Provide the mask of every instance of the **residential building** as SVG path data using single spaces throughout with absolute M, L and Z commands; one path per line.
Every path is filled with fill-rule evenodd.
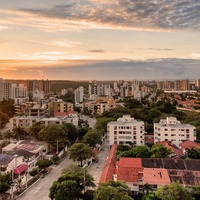
M 35 123 L 37 122 L 41 122 L 46 126 L 50 124 L 56 124 L 71 123 L 75 126 L 77 127 L 78 125 L 78 116 L 74 116 L 56 117 L 45 118 L 33 116 L 22 116 L 20 117 L 13 117 L 10 121 L 11 125 L 10 130 L 11 130 L 15 127 L 21 127 L 27 129 Z
M 174 117 L 168 117 L 165 119 L 161 119 L 159 123 L 154 123 L 154 141 L 155 143 L 158 142 L 166 140 L 166 141 L 170 141 L 176 145 L 178 146 L 180 143 L 186 140 L 196 141 L 196 130 L 195 126 L 188 124 L 183 124 Z
M 84 87 L 82 86 L 81 86 L 75 90 L 74 93 L 74 95 L 75 99 L 74 97 L 75 101 L 75 104 L 78 104 L 83 102 L 84 91 Z
M 64 100 L 59 99 L 58 100 L 52 101 L 51 100 L 48 104 L 48 108 L 50 116 L 54 116 L 54 113 L 61 112 L 73 111 L 73 103 L 67 102 L 62 101 Z
M 142 121 L 138 121 L 130 116 L 131 115 L 124 115 L 123 117 L 119 118 L 118 118 L 116 122 L 109 122 L 107 126 L 107 136 L 109 143 L 110 146 L 114 144 L 118 144 L 131 145 L 131 144 L 138 145 L 144 145 L 144 137 L 145 133 L 144 126 L 144 122 Z
M 119 181 L 124 181 L 129 187 L 134 194 L 144 193 L 146 183 L 149 184 L 153 191 L 155 191 L 163 186 L 168 185 L 172 182 L 179 181 L 182 185 L 187 187 L 196 186 L 200 184 L 200 160 L 192 160 L 176 159 L 166 158 L 162 159 L 158 158 L 134 158 L 122 157 L 116 162 L 115 158 L 117 150 L 117 146 L 116 144 L 112 146 L 110 151 L 103 170 L 99 183 L 104 183 L 110 180 Z
M 195 87 L 198 89 L 200 89 L 200 79 L 196 79 L 195 82 Z

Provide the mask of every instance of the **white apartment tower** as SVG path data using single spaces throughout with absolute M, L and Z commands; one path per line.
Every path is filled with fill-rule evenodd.
M 74 93 L 75 97 L 74 95 L 75 99 L 75 104 L 78 103 L 84 102 L 83 101 L 84 92 L 84 88 L 85 87 L 81 86 L 75 90 Z
M 116 122 L 109 122 L 107 126 L 107 136 L 109 143 L 110 146 L 114 144 L 122 144 L 127 145 L 131 144 L 138 145 L 144 145 L 144 136 L 145 132 L 144 127 L 144 122 L 142 121 L 138 121 L 133 118 L 132 119 L 130 115 L 124 115 L 123 117 L 119 118 L 118 118 Z
M 183 124 L 174 117 L 167 117 L 167 119 L 163 119 L 158 123 L 154 123 L 154 142 L 166 141 L 170 141 L 174 143 L 176 145 L 180 145 L 178 144 L 184 141 L 187 140 L 195 141 L 196 139 L 196 129 L 193 125 L 187 124 Z

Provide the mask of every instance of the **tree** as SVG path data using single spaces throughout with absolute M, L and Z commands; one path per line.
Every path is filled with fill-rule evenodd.
M 160 197 L 159 199 L 155 193 L 147 193 L 149 194 L 145 194 L 142 198 L 142 200 L 161 200 Z
M 75 160 L 73 161 L 77 161 L 81 163 L 81 168 L 83 165 L 83 160 L 90 158 L 91 158 L 91 157 L 93 154 L 91 147 L 90 147 L 87 145 L 83 143 L 76 143 L 72 145 L 69 149 L 69 158 Z
M 80 185 L 74 180 L 64 180 L 66 181 L 58 182 L 59 181 L 54 182 L 50 189 L 50 193 L 49 196 L 51 200 L 61 200 L 65 199 L 66 200 L 74 200 L 78 199 L 81 194 Z
M 94 178 L 90 175 L 92 174 L 89 174 L 85 168 L 82 168 L 74 164 L 72 164 L 62 170 L 62 176 L 69 175 L 73 175 L 79 178 L 80 178 L 80 184 L 86 187 L 95 187 L 94 180 Z
M 195 200 L 199 200 L 200 198 L 200 186 L 198 185 L 199 186 L 192 187 L 191 193 L 195 198 Z
M 78 132 L 78 136 L 79 140 L 82 140 L 85 134 L 88 132 L 89 128 L 87 127 L 81 127 L 83 128 L 79 128 Z
M 189 148 L 186 148 L 186 154 L 185 152 L 186 156 L 187 157 L 193 159 L 200 159 L 200 149 L 193 147 Z
M 38 140 L 40 139 L 39 134 L 39 133 L 44 127 L 44 126 L 41 122 L 37 122 L 33 124 L 29 129 L 29 133 Z
M 11 173 L 7 173 L 3 174 L 0 174 L 0 194 L 4 194 L 9 188 L 10 190 L 10 186 L 12 183 L 12 178 Z
M 94 193 L 94 200 L 105 200 L 109 199 L 116 200 L 133 200 L 129 195 L 129 191 L 130 193 L 128 186 L 127 187 L 126 183 L 118 181 L 112 181 L 112 180 L 105 183 L 102 183 Z
M 107 131 L 107 124 L 112 121 L 114 120 L 111 118 L 104 117 L 100 117 L 96 119 L 98 120 L 97 121 L 95 125 L 95 129 L 99 130 L 103 130 L 103 133 L 106 133 Z
M 96 129 L 90 129 L 83 138 L 83 143 L 87 144 L 94 148 L 96 144 L 100 144 L 101 142 L 102 135 L 101 131 L 100 131 Z
M 18 126 L 19 127 L 14 127 L 11 134 L 12 134 L 12 137 L 18 140 L 25 139 L 28 135 L 27 131 L 22 127 Z
M 53 124 L 49 125 L 44 128 L 39 132 L 39 136 L 50 145 L 55 149 L 58 147 L 60 148 L 58 149 L 63 149 L 68 143 L 69 145 L 69 141 L 68 139 L 66 130 L 60 125 L 58 124 Z M 58 145 L 60 146 L 57 146 Z
M 45 170 L 45 169 L 53 164 L 52 160 L 44 159 L 42 160 L 38 160 L 36 163 L 36 167 L 37 165 L 40 170 Z
M 121 157 L 137 157 L 144 158 L 148 158 L 152 155 L 151 154 L 147 147 L 143 146 L 138 146 L 134 147 L 131 149 L 127 151 L 122 152 L 118 154 L 117 159 L 119 159 Z
M 8 99 L 10 100 L 4 100 L 0 102 L 0 111 L 4 113 L 10 117 L 10 118 L 14 116 L 15 112 L 14 100 Z
M 5 126 L 9 121 L 9 116 L 6 114 L 2 112 L 0 112 L 0 128 L 4 128 Z
M 76 127 L 72 124 L 71 123 L 67 123 L 62 125 L 66 130 L 66 132 L 69 134 L 67 134 L 69 142 L 72 144 L 75 142 L 78 136 L 78 131 Z
M 151 149 L 151 157 L 154 158 L 167 158 L 171 153 L 172 155 L 172 150 L 168 148 L 167 148 L 162 144 L 154 144 L 152 148 Z
M 82 168 L 72 164 L 63 170 L 61 175 L 53 184 L 50 189 L 49 197 L 53 200 L 53 199 L 58 200 L 66 199 L 67 200 L 71 200 L 78 199 L 82 196 L 82 192 L 85 191 L 85 187 L 93 187 L 95 186 L 93 177 L 89 174 L 88 174 L 86 170 Z
M 167 185 L 164 186 L 158 189 L 156 193 L 157 197 L 158 197 L 162 200 L 195 200 L 195 199 L 189 191 L 185 188 L 178 182 L 172 182 L 171 184 Z

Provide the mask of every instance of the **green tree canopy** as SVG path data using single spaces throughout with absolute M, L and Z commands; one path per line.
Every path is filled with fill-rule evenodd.
M 90 158 L 93 154 L 91 147 L 90 147 L 87 145 L 83 143 L 76 143 L 72 145 L 69 149 L 69 155 L 70 159 L 74 159 L 72 160 L 77 161 L 81 163 L 81 168 L 83 165 L 83 160 Z
M 86 187 L 93 187 L 95 186 L 93 177 L 89 174 L 88 175 L 87 170 L 72 164 L 73 165 L 70 165 L 62 171 L 62 175 L 54 182 L 50 189 L 49 197 L 52 199 L 59 200 L 65 199 L 68 200 L 73 200 L 78 199 L 82 196 L 82 192 L 85 192 Z
M 5 126 L 9 121 L 9 116 L 6 114 L 2 112 L 0 112 L 0 128 L 4 128 Z
M 10 190 L 10 188 L 12 181 L 11 173 L 6 173 L 4 174 L 0 174 L 0 194 L 4 194 L 9 188 Z
M 52 165 L 53 163 L 53 161 L 52 160 L 44 159 L 42 160 L 38 160 L 36 163 L 36 167 L 37 165 L 39 169 L 44 170 L 48 167 Z
M 53 124 L 49 125 L 44 128 L 39 132 L 39 136 L 50 145 L 55 149 L 57 148 L 57 143 L 59 148 L 59 149 L 63 149 L 68 143 L 69 145 L 68 135 L 66 131 L 61 125 L 57 124 Z
M 35 123 L 29 128 L 29 132 L 31 135 L 32 136 L 39 140 L 40 139 L 39 134 L 39 133 L 44 127 L 44 126 L 41 122 L 37 122 Z
M 78 131 L 76 127 L 71 123 L 67 123 L 62 125 L 64 129 L 65 129 L 68 134 L 68 139 L 72 145 L 74 142 L 75 142 L 78 136 Z
M 169 185 L 167 185 L 162 187 L 158 189 L 156 193 L 157 197 L 158 197 L 162 200 L 195 200 L 195 199 L 191 193 L 178 182 L 173 182 Z
M 154 158 L 167 158 L 172 152 L 172 150 L 168 148 L 167 148 L 162 144 L 154 144 L 151 149 L 151 157 Z
M 133 200 L 129 195 L 129 191 L 130 193 L 128 186 L 127 187 L 126 183 L 119 181 L 108 181 L 108 182 L 101 184 L 98 188 L 94 193 L 94 200 L 110 200 L 108 199 L 117 200 Z
M 85 136 L 83 138 L 82 142 L 86 144 L 90 144 L 88 145 L 94 148 L 96 144 L 100 144 L 101 143 L 102 133 L 102 132 L 96 129 L 89 129 Z
M 0 102 L 0 111 L 4 113 L 10 117 L 10 118 L 14 116 L 15 112 L 15 110 L 14 101 L 10 99 L 8 100 L 4 100 Z

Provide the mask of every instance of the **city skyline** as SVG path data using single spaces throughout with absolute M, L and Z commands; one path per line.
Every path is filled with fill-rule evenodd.
M 0 2 L 0 43 L 1 47 L 0 62 L 0 77 L 7 79 L 34 79 L 85 80 L 94 79 L 98 80 L 135 79 L 179 79 L 192 78 L 196 79 L 200 77 L 200 40 L 199 42 L 200 14 L 199 12 L 200 2 L 196 0 L 185 1 L 161 0 L 160 1 L 152 0 L 135 1 L 127 0 L 122 1 L 118 0 L 103 1 L 91 0 L 71 0 L 66 2 L 63 0 L 43 0 L 42 2 L 38 0 L 32 0 L 28 1 L 22 0 L 10 0 Z

